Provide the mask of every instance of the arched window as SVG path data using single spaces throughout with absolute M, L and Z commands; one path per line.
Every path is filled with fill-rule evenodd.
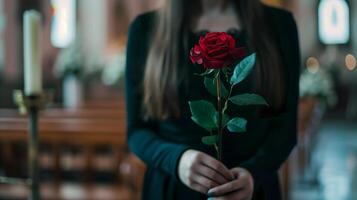
M 53 15 L 51 33 L 51 42 L 54 47 L 63 48 L 69 47 L 75 38 L 76 30 L 76 0 L 51 0 L 52 9 L 53 11 Z
M 350 21 L 349 6 L 345 0 L 321 0 L 319 4 L 318 11 L 318 29 L 320 41 L 325 44 L 344 44 L 349 42 L 350 38 Z

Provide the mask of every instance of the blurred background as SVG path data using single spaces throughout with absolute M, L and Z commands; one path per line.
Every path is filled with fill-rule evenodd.
M 23 88 L 23 68 L 22 17 L 25 10 L 34 9 L 42 14 L 42 65 L 44 89 L 50 94 L 52 101 L 48 108 L 41 113 L 40 124 L 40 151 L 39 155 L 41 186 L 41 194 L 44 199 L 113 199 L 117 200 L 136 199 L 140 197 L 141 183 L 145 166 L 129 152 L 125 142 L 125 109 L 123 99 L 123 83 L 125 63 L 125 55 L 128 26 L 138 14 L 155 9 L 161 5 L 158 0 L 0 0 L 0 176 L 6 176 L 23 178 L 27 177 L 27 118 L 18 114 L 17 108 L 13 101 L 13 90 Z M 264 0 L 266 4 L 284 8 L 292 12 L 298 24 L 302 57 L 298 127 L 299 131 L 299 143 L 280 171 L 281 183 L 285 199 L 298 200 L 357 200 L 357 71 L 356 67 L 357 45 L 357 2 L 350 0 Z M 26 199 L 29 192 L 28 187 L 0 184 L 0 199 Z

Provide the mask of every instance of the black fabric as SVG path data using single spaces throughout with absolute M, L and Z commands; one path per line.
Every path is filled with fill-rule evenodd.
M 154 12 L 139 15 L 130 26 L 127 51 L 126 80 L 127 135 L 128 145 L 135 154 L 146 163 L 148 167 L 145 177 L 143 188 L 143 199 L 154 200 L 169 200 L 173 199 L 186 200 L 207 199 L 207 196 L 194 191 L 185 186 L 178 178 L 177 169 L 180 156 L 188 149 L 196 149 L 215 156 L 215 150 L 201 143 L 201 137 L 209 134 L 190 120 L 191 114 L 189 108 L 188 101 L 193 100 L 214 98 L 204 88 L 202 77 L 193 74 L 202 72 L 202 68 L 189 63 L 187 58 L 181 58 L 187 61 L 182 67 L 186 68 L 188 84 L 188 88 L 180 84 L 179 104 L 182 114 L 178 119 L 170 118 L 166 120 L 144 120 L 141 113 L 142 89 L 142 83 L 146 59 L 150 42 L 150 32 L 153 27 Z M 238 167 L 243 167 L 249 170 L 253 176 L 255 183 L 255 199 L 281 200 L 277 171 L 289 154 L 296 143 L 296 131 L 298 88 L 300 60 L 299 45 L 296 25 L 291 13 L 276 8 L 264 7 L 271 23 L 270 25 L 276 34 L 281 52 L 285 69 L 285 76 L 287 88 L 287 103 L 284 112 L 278 115 L 261 118 L 257 114 L 260 108 L 252 106 L 246 107 L 240 107 L 230 106 L 229 116 L 240 116 L 248 119 L 247 132 L 239 134 L 224 133 L 223 163 L 229 168 Z M 252 92 L 253 75 L 249 75 L 240 85 L 233 90 L 233 94 Z M 238 45 L 243 45 L 248 38 L 243 31 L 234 31 L 229 31 L 238 41 Z M 193 46 L 199 39 L 199 34 L 190 32 L 189 45 Z

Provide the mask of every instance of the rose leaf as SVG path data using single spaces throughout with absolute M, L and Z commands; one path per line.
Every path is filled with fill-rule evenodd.
M 213 136 L 208 136 L 202 137 L 201 141 L 203 141 L 201 142 L 207 145 L 213 146 L 214 145 L 218 142 L 218 135 L 211 135 Z
M 217 112 L 213 104 L 207 101 L 203 100 L 199 100 L 195 101 L 189 101 L 190 110 L 192 115 L 191 118 L 196 124 L 209 131 L 210 131 L 217 128 L 217 126 L 215 122 L 215 113 Z
M 231 102 L 239 106 L 254 105 L 259 105 L 268 106 L 268 104 L 264 98 L 258 95 L 254 94 L 240 94 L 242 95 L 237 95 L 230 98 L 229 99 Z
M 199 73 L 195 73 L 193 74 L 199 76 L 203 76 L 210 75 L 213 71 L 214 73 L 214 69 L 207 69 L 206 71 L 200 74 Z
M 230 82 L 233 85 L 235 85 L 239 83 L 245 79 L 249 74 L 251 72 L 256 61 L 256 53 L 254 53 L 249 56 L 245 58 L 239 63 L 237 64 L 235 68 L 232 76 Z
M 227 127 L 230 132 L 240 133 L 242 132 L 246 132 L 246 130 L 247 120 L 243 118 L 242 118 L 237 117 L 232 119 L 227 123 Z
M 216 81 L 213 81 L 215 80 L 207 77 L 206 77 L 204 79 L 204 83 L 205 87 L 210 94 L 214 96 L 218 96 L 217 95 Z M 225 97 L 225 99 L 228 95 L 228 91 L 224 85 L 225 84 L 221 83 L 221 93 L 222 97 Z

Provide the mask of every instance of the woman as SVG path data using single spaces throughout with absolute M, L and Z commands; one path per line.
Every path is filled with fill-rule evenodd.
M 127 54 L 126 83 L 127 123 L 127 138 L 130 149 L 147 164 L 142 196 L 145 199 L 165 200 L 178 199 L 239 199 L 263 199 L 276 200 L 281 199 L 277 171 L 296 143 L 296 123 L 299 68 L 300 63 L 298 39 L 295 21 L 289 12 L 266 6 L 255 0 L 165 0 L 164 6 L 159 11 L 144 14 L 136 18 L 130 27 Z M 201 143 L 201 137 L 208 133 L 192 121 L 188 101 L 211 97 L 204 89 L 202 78 L 193 74 L 202 72 L 201 68 L 190 63 L 189 58 L 189 50 L 206 32 L 228 32 L 238 41 L 236 46 L 243 46 L 250 52 L 256 52 L 258 62 L 254 70 L 241 85 L 232 91 L 236 94 L 253 91 L 262 95 L 266 98 L 270 106 L 265 108 L 251 106 L 243 108 L 233 107 L 229 112 L 238 113 L 248 119 L 247 132 L 240 134 L 224 134 L 223 143 L 223 158 L 221 162 L 214 158 L 214 149 Z

